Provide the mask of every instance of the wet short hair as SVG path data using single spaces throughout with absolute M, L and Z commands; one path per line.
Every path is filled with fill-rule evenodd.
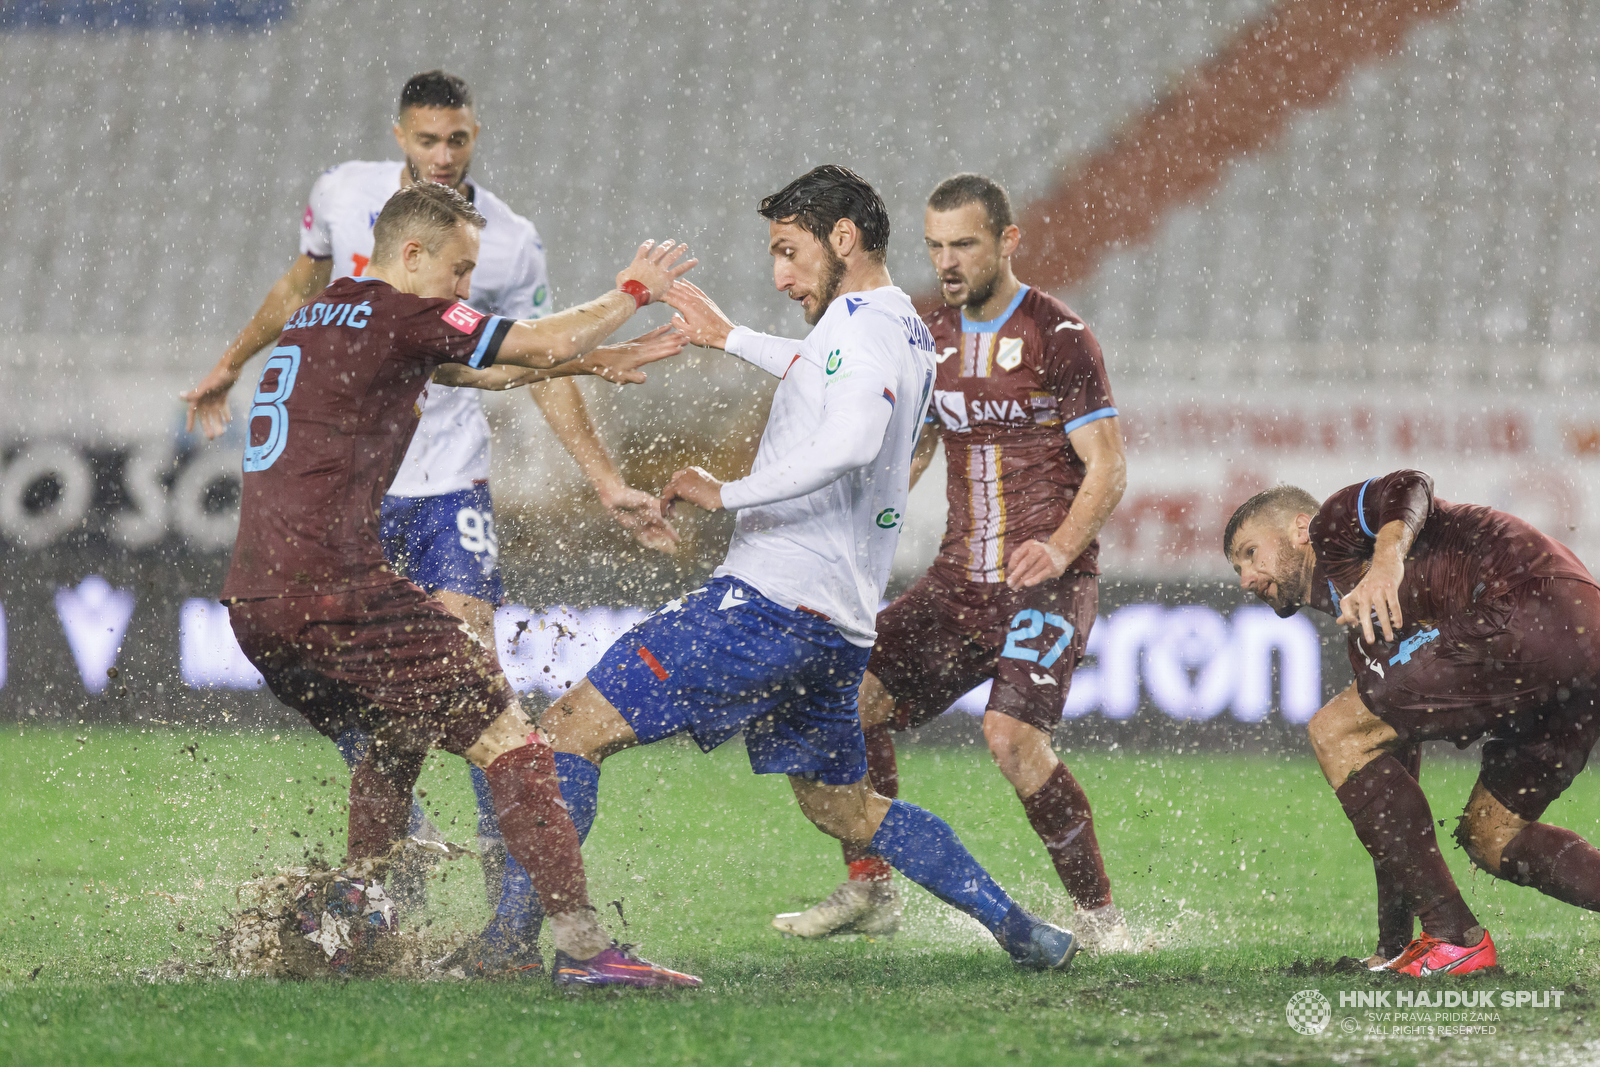
M 863 251 L 883 260 L 890 231 L 889 215 L 881 198 L 872 186 L 848 168 L 838 165 L 821 165 L 761 201 L 757 213 L 772 222 L 793 222 L 826 244 L 837 222 L 846 218 L 853 222 L 861 233 Z
M 1223 545 L 1224 555 L 1231 558 L 1232 544 L 1240 528 L 1245 522 L 1260 516 L 1285 517 L 1301 514 L 1315 515 L 1320 509 L 1322 503 L 1304 489 L 1292 485 L 1280 484 L 1256 494 L 1239 506 L 1229 520 L 1225 529 Z
M 456 109 L 473 107 L 473 100 L 471 91 L 464 79 L 441 70 L 433 70 L 415 75 L 405 83 L 400 96 L 398 113 L 403 115 L 407 109 L 415 107 Z
M 1015 222 L 1009 197 L 1004 188 L 990 178 L 973 173 L 962 173 L 943 180 L 930 194 L 927 207 L 936 211 L 950 211 L 974 202 L 984 205 L 992 232 L 998 237 Z
M 462 223 L 481 229 L 487 222 L 470 201 L 455 190 L 437 183 L 421 182 L 404 187 L 389 198 L 376 219 L 373 229 L 374 240 L 372 258 L 374 262 L 386 262 L 394 256 L 407 239 L 417 238 L 431 255 L 437 253 L 450 234 Z

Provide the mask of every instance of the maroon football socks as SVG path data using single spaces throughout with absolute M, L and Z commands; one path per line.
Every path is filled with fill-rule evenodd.
M 1590 910 L 1600 910 L 1600 851 L 1574 832 L 1554 825 L 1535 822 L 1523 828 L 1502 850 L 1500 869 L 1502 877 L 1517 884 L 1534 888 L 1561 901 Z
M 1392 756 L 1382 755 L 1357 771 L 1335 791 L 1359 838 L 1373 858 L 1379 873 L 1381 894 L 1386 877 L 1399 887 L 1408 911 L 1419 918 L 1425 934 L 1459 945 L 1468 944 L 1467 935 L 1478 923 L 1466 905 L 1439 850 L 1430 808 L 1417 780 Z
M 1111 904 L 1111 889 L 1098 845 L 1088 798 L 1063 762 L 1059 764 L 1039 790 L 1021 801 L 1030 823 L 1044 844 L 1065 887 L 1079 909 L 1090 910 Z
M 556 916 L 589 906 L 578 833 L 563 802 L 552 749 L 540 739 L 498 756 L 485 770 L 507 852 L 526 869 L 548 915 Z
M 898 772 L 895 748 L 890 728 L 886 723 L 863 728 L 866 747 L 869 783 L 878 794 L 891 799 L 898 797 Z M 852 881 L 888 881 L 892 875 L 892 868 L 887 861 L 861 848 L 842 843 L 842 852 Z
M 380 745 L 375 741 L 352 773 L 348 830 L 348 863 L 385 856 L 394 844 L 406 836 L 412 804 L 412 790 L 423 765 L 425 754 L 399 754 L 379 755 Z
M 1377 955 L 1391 959 L 1400 955 L 1414 939 L 1415 919 L 1405 898 L 1403 887 L 1394 875 L 1375 863 L 1377 895 L 1378 929 Z M 1420 782 L 1421 746 L 1413 746 L 1394 755 L 1412 778 Z

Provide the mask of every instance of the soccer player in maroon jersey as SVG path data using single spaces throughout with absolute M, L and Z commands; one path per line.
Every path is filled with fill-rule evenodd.
M 1417 745 L 1443 739 L 1464 747 L 1484 736 L 1480 774 L 1458 823 L 1456 838 L 1474 864 L 1492 875 L 1591 910 L 1600 910 L 1600 852 L 1574 832 L 1538 820 L 1582 770 L 1600 732 L 1600 587 L 1572 551 L 1516 517 L 1483 506 L 1452 504 L 1434 497 L 1431 478 L 1407 469 L 1346 487 L 1322 502 L 1296 487 L 1280 486 L 1255 495 L 1234 513 L 1224 533 L 1224 550 L 1245 588 L 1285 617 L 1308 605 L 1351 627 L 1347 645 L 1356 680 L 1315 715 L 1308 728 L 1317 759 L 1377 869 L 1380 941 L 1368 967 L 1414 975 L 1465 974 L 1496 964 L 1494 942 L 1465 903 L 1438 849 L 1431 810 L 1417 780 Z
M 698 980 L 628 956 L 605 935 L 588 900 L 578 833 L 563 802 L 551 748 L 523 712 L 489 647 L 442 604 L 388 568 L 379 535 L 379 507 L 418 423 L 417 401 L 429 379 L 452 385 L 502 386 L 506 380 L 594 373 L 616 381 L 643 381 L 639 365 L 671 353 L 656 347 L 620 347 L 598 357 L 594 347 L 692 266 L 671 243 L 644 246 L 618 277 L 618 289 L 581 306 L 537 320 L 517 321 L 476 312 L 466 304 L 483 220 L 467 199 L 445 186 L 421 182 L 393 194 L 376 219 L 373 257 L 366 277 L 339 279 L 293 315 L 267 360 L 250 409 L 239 536 L 222 594 L 238 641 L 273 693 L 331 739 L 356 724 L 373 738 L 350 783 L 348 861 L 379 860 L 406 833 L 415 781 L 432 746 L 460 755 L 485 771 L 508 850 L 529 872 L 546 910 L 557 949 L 556 979 L 566 984 L 697 985 Z M 236 372 L 226 356 L 187 397 L 204 420 L 217 420 Z
M 941 183 L 928 198 L 924 236 L 946 306 L 923 316 L 936 341 L 938 368 L 929 420 L 939 422 L 941 434 L 924 434 L 912 470 L 913 483 L 927 467 L 940 437 L 947 455 L 948 526 L 938 558 L 921 580 L 877 616 L 878 635 L 858 697 L 872 785 L 883 796 L 898 796 L 898 775 L 891 731 L 916 727 L 944 713 L 956 698 L 987 679 L 994 683 L 982 727 L 992 753 L 1077 907 L 1072 929 L 1085 947 L 1104 952 L 1132 949 L 1127 928 L 1112 900 L 1086 794 L 1051 747 L 1070 681 L 1097 613 L 1097 535 L 1125 489 L 1125 457 L 1120 427 L 1098 344 L 1081 319 L 1053 296 L 1019 283 L 1009 261 L 1021 239 L 1005 190 L 987 177 L 963 173 Z M 846 845 L 848 880 L 812 910 L 776 916 L 773 926 L 809 938 L 847 932 L 888 933 L 897 927 L 900 907 L 887 862 Z

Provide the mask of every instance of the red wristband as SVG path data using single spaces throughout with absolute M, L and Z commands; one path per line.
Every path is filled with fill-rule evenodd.
M 648 287 L 642 282 L 630 279 L 620 285 L 619 289 L 633 298 L 636 303 L 636 310 L 645 306 L 652 301 Z

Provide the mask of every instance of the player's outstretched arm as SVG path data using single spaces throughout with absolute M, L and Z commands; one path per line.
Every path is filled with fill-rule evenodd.
M 1085 462 L 1084 479 L 1062 523 L 1047 541 L 1032 540 L 1024 543 L 1011 555 L 1006 583 L 1013 589 L 1027 588 L 1062 575 L 1070 564 L 1080 556 L 1098 534 L 1123 495 L 1126 487 L 1126 465 L 1125 450 L 1118 417 L 1110 416 L 1080 426 L 1068 435 L 1069 444 Z
M 591 373 L 582 357 L 556 368 L 531 368 L 508 364 L 496 364 L 482 370 L 475 370 L 463 364 L 442 364 L 435 369 L 432 380 L 440 385 L 474 388 L 489 391 L 505 391 L 565 377 Z M 595 361 L 610 362 L 641 361 L 647 363 L 670 357 L 681 352 L 687 341 L 669 325 L 663 325 L 630 340 L 598 348 L 588 354 Z M 536 399 L 548 419 L 550 415 L 543 401 Z
M 801 497 L 832 483 L 847 472 L 872 462 L 880 451 L 894 410 L 881 376 L 868 371 L 836 381 L 825 396 L 822 422 L 811 437 L 788 451 L 780 460 L 735 482 L 721 483 L 699 467 L 677 472 L 663 492 L 662 500 L 669 510 L 675 500 L 683 499 L 705 510 L 753 507 Z
M 279 336 L 286 321 L 309 297 L 327 286 L 331 276 L 331 260 L 319 260 L 302 254 L 275 283 L 250 321 L 225 351 L 218 363 L 193 389 L 179 396 L 189 404 L 185 431 L 192 432 L 198 422 L 203 433 L 210 439 L 223 434 L 232 417 L 226 396 L 250 358 Z
M 668 291 L 664 300 L 678 312 L 673 319 L 673 326 L 687 336 L 691 344 L 706 348 L 723 350 L 780 378 L 787 372 L 801 346 L 799 341 L 760 333 L 735 325 L 703 291 L 688 281 L 677 281 Z
M 693 259 L 679 262 L 686 247 L 669 240 L 657 245 L 651 240 L 641 245 L 632 262 L 617 275 L 617 289 L 585 304 L 534 320 L 519 320 L 504 337 L 495 361 L 537 370 L 549 370 L 590 357 L 577 366 L 566 368 L 565 374 L 594 374 L 615 382 L 643 382 L 645 378 L 639 367 L 653 360 L 638 351 L 595 355 L 594 350 L 642 306 L 661 299 L 671 284 L 698 263 Z

